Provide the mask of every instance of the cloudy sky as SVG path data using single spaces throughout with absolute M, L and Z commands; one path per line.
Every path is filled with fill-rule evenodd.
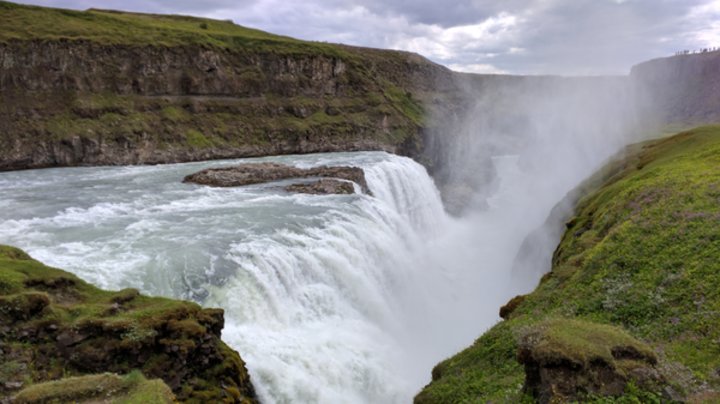
M 184 14 L 234 20 L 238 24 L 303 39 L 413 51 L 456 70 L 483 73 L 542 74 L 625 74 L 633 64 L 652 58 L 670 55 L 677 50 L 720 46 L 720 0 L 405 0 L 18 0 L 24 3 L 77 9 L 106 8 L 148 12 Z

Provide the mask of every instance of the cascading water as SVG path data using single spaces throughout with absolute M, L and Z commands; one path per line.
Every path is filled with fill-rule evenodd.
M 37 259 L 71 271 L 103 288 L 137 287 L 148 294 L 190 299 L 226 309 L 226 326 L 222 337 L 245 358 L 261 399 L 266 402 L 407 402 L 427 380 L 433 364 L 467 344 L 495 320 L 503 277 L 478 278 L 472 237 L 459 243 L 452 235 L 472 230 L 445 215 L 437 190 L 423 167 L 409 159 L 384 153 L 370 152 L 275 157 L 243 161 L 273 161 L 304 167 L 319 165 L 350 165 L 363 167 L 373 195 L 303 195 L 286 193 L 278 183 L 235 188 L 213 188 L 180 183 L 183 176 L 203 168 L 239 162 L 227 161 L 141 167 L 62 168 L 0 174 L 0 242 L 24 248 Z M 484 290 L 480 279 L 493 279 Z

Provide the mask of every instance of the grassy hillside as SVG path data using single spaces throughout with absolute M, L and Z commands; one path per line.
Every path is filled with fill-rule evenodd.
M 433 381 L 415 398 L 418 403 L 482 402 L 514 402 L 552 397 L 553 393 L 528 387 L 526 381 L 537 387 L 537 374 L 554 383 L 556 399 L 602 401 L 602 394 L 621 395 L 619 402 L 655 402 L 685 398 L 692 402 L 719 402 L 720 395 L 720 126 L 706 126 L 634 147 L 631 155 L 606 171 L 614 174 L 581 201 L 553 258 L 553 267 L 533 293 L 515 299 L 503 309 L 505 319 L 478 339 L 472 346 L 439 364 L 433 371 Z M 615 390 L 592 383 L 599 380 L 598 366 L 604 372 L 615 372 Z M 569 386 L 575 389 L 575 395 L 563 394 L 562 389 Z
M 305 53 L 349 56 L 339 46 L 298 40 L 236 25 L 231 21 L 224 21 L 175 15 L 145 14 L 92 9 L 85 11 L 78 11 L 21 5 L 0 0 L 0 42 L 15 40 L 82 40 L 105 44 L 144 46 L 145 45 L 164 46 L 200 46 L 258 51 L 268 51 L 280 53 Z
M 203 309 L 194 303 L 142 296 L 134 289 L 111 292 L 101 290 L 64 271 L 46 266 L 16 248 L 0 246 L 0 350 L 2 357 L 0 364 L 0 396 L 7 397 L 17 395 L 18 402 L 66 402 L 112 396 L 120 402 L 172 402 L 173 394 L 181 401 L 204 402 L 254 402 L 254 391 L 242 359 L 219 339 L 223 323 L 222 310 Z M 106 372 L 129 374 L 124 377 L 102 374 Z M 163 380 L 148 381 L 142 375 Z

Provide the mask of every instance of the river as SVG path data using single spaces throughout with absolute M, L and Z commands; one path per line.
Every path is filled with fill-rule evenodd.
M 433 365 L 468 345 L 497 320 L 497 308 L 518 291 L 510 285 L 509 268 L 524 236 L 543 221 L 556 196 L 532 212 L 523 213 L 527 192 L 513 156 L 494 158 L 501 185 L 489 202 L 489 209 L 459 220 L 446 215 L 437 188 L 423 167 L 410 159 L 381 152 L 360 152 L 271 157 L 155 166 L 59 168 L 2 173 L 0 177 L 0 242 L 25 249 L 36 259 L 71 272 L 100 287 L 110 289 L 136 287 L 146 294 L 193 300 L 205 306 L 224 308 L 226 323 L 222 338 L 242 354 L 260 397 L 265 403 L 384 403 L 407 402 L 427 383 Z M 346 165 L 362 167 L 373 195 L 293 195 L 283 190 L 284 182 L 233 188 L 215 188 L 181 183 L 183 177 L 200 169 L 263 160 L 305 167 L 321 165 Z

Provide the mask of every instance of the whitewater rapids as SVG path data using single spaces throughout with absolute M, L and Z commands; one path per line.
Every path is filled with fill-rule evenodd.
M 71 271 L 91 283 L 106 289 L 137 288 L 147 294 L 194 300 L 205 306 L 225 308 L 226 324 L 222 338 L 242 354 L 263 403 L 384 403 L 407 402 L 429 381 L 432 365 L 468 345 L 496 321 L 498 307 L 513 295 L 508 268 L 523 237 L 543 221 L 552 200 L 534 216 L 519 220 L 514 195 L 527 190 L 511 180 L 519 175 L 513 156 L 494 159 L 502 185 L 490 201 L 490 210 L 461 221 L 446 216 L 436 187 L 424 168 L 410 159 L 380 152 L 363 152 L 289 156 L 154 166 L 43 169 L 0 174 L 0 243 L 19 246 L 44 263 Z M 362 167 L 373 195 L 291 195 L 282 189 L 287 182 L 232 188 L 215 188 L 180 183 L 183 177 L 200 169 L 258 161 L 272 161 L 302 167 L 322 165 L 346 165 Z

